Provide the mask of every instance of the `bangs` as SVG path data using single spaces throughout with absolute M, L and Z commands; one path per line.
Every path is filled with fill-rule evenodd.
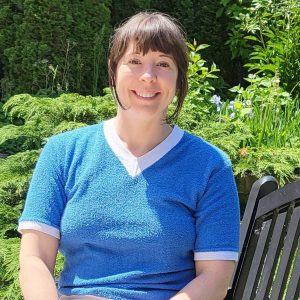
M 113 38 L 112 44 L 118 45 L 118 51 L 113 51 L 118 56 L 123 55 L 130 42 L 134 42 L 135 51 L 144 55 L 148 53 L 149 50 L 162 52 L 168 54 L 172 54 L 175 59 L 175 57 L 179 47 L 184 51 L 185 43 L 185 35 L 181 28 L 175 24 L 175 21 L 160 14 L 152 13 L 154 14 L 145 14 L 141 13 L 130 19 L 125 22 L 124 25 L 117 29 Z
M 131 36 L 131 41 L 133 41 L 135 46 L 135 51 L 144 55 L 150 51 L 158 51 L 167 54 L 172 54 L 174 57 L 173 52 L 175 52 L 176 46 L 176 42 L 175 44 L 176 38 L 172 32 L 166 32 L 166 29 L 162 29 L 156 24 L 148 24 L 145 26 L 140 26 L 136 28 Z

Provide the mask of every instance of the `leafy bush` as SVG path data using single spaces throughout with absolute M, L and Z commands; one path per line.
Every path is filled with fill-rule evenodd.
M 229 43 L 233 57 L 241 56 L 245 60 L 250 71 L 254 71 L 258 74 L 272 77 L 277 76 L 281 78 L 281 87 L 295 95 L 299 95 L 300 91 L 300 3 L 298 0 L 284 0 L 280 1 L 272 0 L 249 0 L 243 1 L 221 0 L 226 9 L 227 14 L 232 18 Z
M 186 100 L 187 103 L 197 109 L 199 113 L 208 113 L 211 106 L 209 101 L 211 97 L 212 92 L 215 90 L 210 79 L 217 79 L 218 77 L 216 73 L 220 71 L 213 62 L 209 68 L 207 62 L 201 57 L 200 51 L 210 46 L 205 44 L 197 45 L 197 42 L 194 40 L 193 44 L 187 43 L 190 50 L 189 55 L 189 61 L 188 76 L 189 88 Z
M 212 99 L 218 112 L 219 124 L 231 124 L 232 128 L 231 137 L 234 138 L 236 134 L 240 138 L 239 147 L 235 155 L 231 155 L 233 162 L 235 174 L 240 176 L 244 176 L 250 174 L 260 177 L 266 174 L 271 174 L 277 177 L 281 184 L 296 177 L 297 170 L 300 168 L 300 106 L 298 101 L 280 87 L 278 78 L 261 77 L 254 75 L 249 75 L 248 80 L 250 84 L 246 89 L 239 86 L 233 87 L 231 90 L 234 96 L 233 100 L 222 101 L 216 95 Z M 221 134 L 220 137 L 220 147 L 224 149 L 224 142 Z M 210 123 L 209 127 L 216 129 L 216 126 Z
M 3 68 L 4 76 L 1 80 L 3 94 L 8 95 L 19 93 L 37 93 L 57 95 L 64 91 L 70 91 L 96 95 L 106 84 L 106 47 L 111 29 L 110 24 L 109 0 L 97 2 L 89 1 L 69 1 L 65 0 L 41 1 L 30 0 L 26 1 L 17 1 L 12 0 L 6 1 L 0 12 L 0 38 L 4 43 L 0 47 L 1 61 Z
M 115 107 L 111 97 L 109 89 L 105 89 L 105 96 L 102 97 L 82 96 L 78 94 L 63 94 L 57 98 L 35 97 L 25 94 L 15 95 L 8 100 L 3 107 L 3 109 L 11 123 L 0 128 L 0 152 L 10 154 L 16 153 L 22 151 L 41 148 L 45 138 L 57 133 L 93 123 L 107 118 L 115 113 Z
M 294 180 L 297 172 L 300 167 L 300 148 L 285 148 L 287 147 L 275 148 L 263 146 L 259 148 L 241 148 L 240 153 L 240 158 L 236 161 L 235 166 L 235 173 L 242 177 L 250 174 L 258 178 L 263 176 L 272 174 L 278 179 L 281 186 L 290 181 Z
M 250 74 L 246 80 L 251 83 L 247 88 L 236 86 L 230 90 L 236 94 L 234 101 L 232 101 L 222 109 L 222 113 L 233 119 L 240 118 L 249 128 L 251 135 L 248 139 L 244 141 L 242 147 L 261 147 L 263 146 L 272 148 L 291 147 L 295 148 L 300 146 L 300 103 L 287 92 L 282 89 L 279 85 L 280 80 L 276 77 L 271 78 L 267 77 L 261 77 Z
M 18 277 L 19 271 L 18 255 L 20 248 L 20 239 L 18 238 L 4 239 L 0 237 L 0 298 L 4 300 L 22 300 L 21 292 L 20 290 Z

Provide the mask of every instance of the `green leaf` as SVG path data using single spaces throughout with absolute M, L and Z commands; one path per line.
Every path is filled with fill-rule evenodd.
M 207 48 L 211 46 L 207 44 L 201 44 L 197 46 L 196 51 L 196 52 L 200 50 L 206 49 Z
M 243 117 L 246 115 L 249 115 L 252 111 L 252 109 L 250 108 L 245 108 L 241 109 L 241 113 L 240 111 L 241 117 Z
M 259 42 L 261 41 L 255 36 L 251 36 L 249 35 L 244 37 L 245 39 Z
M 216 14 L 216 18 L 218 18 L 222 16 L 224 12 L 224 7 L 220 7 L 217 11 Z

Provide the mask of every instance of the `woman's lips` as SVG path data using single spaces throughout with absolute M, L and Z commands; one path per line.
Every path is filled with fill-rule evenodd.
M 160 92 L 148 91 L 139 91 L 139 92 L 134 90 L 132 91 L 137 97 L 138 98 L 144 100 L 150 100 L 155 98 Z

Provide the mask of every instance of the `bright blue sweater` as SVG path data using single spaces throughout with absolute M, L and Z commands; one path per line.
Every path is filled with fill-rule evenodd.
M 239 209 L 236 188 L 229 160 L 220 150 L 199 138 L 185 132 L 179 142 L 166 154 L 135 177 L 130 176 L 125 168 L 108 144 L 103 131 L 103 123 L 60 134 L 51 138 L 43 150 L 36 167 L 29 190 L 24 210 L 19 222 L 32 221 L 48 225 L 60 232 L 60 250 L 65 257 L 64 269 L 59 280 L 59 292 L 66 295 L 94 295 L 118 300 L 149 299 L 166 300 L 175 294 L 194 278 L 194 252 L 206 255 L 209 260 L 211 253 L 239 252 Z

